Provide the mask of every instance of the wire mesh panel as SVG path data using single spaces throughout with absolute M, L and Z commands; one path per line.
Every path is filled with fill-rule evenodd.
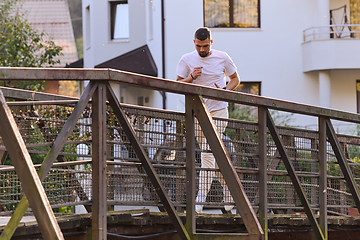
M 315 132 L 297 129 L 283 128 L 278 128 L 279 134 L 285 148 L 290 161 L 296 173 L 297 174 L 306 197 L 313 208 L 318 206 L 318 134 Z M 283 161 L 270 135 L 268 138 L 269 159 L 268 163 L 269 177 L 269 191 L 268 195 L 269 199 L 269 207 L 282 210 L 280 212 L 292 213 L 302 211 L 301 203 L 297 194 L 293 186 Z
M 21 189 L 20 182 L 15 172 L 13 171 L 1 171 L 0 174 L 0 180 L 1 178 L 0 185 L 1 189 L 0 194 L 0 207 L 1 211 L 10 211 L 14 210 L 17 204 L 21 199 L 22 195 Z
M 164 111 L 160 111 L 148 108 L 130 107 L 125 105 L 124 110 L 126 115 L 147 155 L 154 167 L 158 176 L 171 200 L 177 205 L 185 205 L 185 150 L 184 127 L 184 115 L 179 113 Z M 133 204 L 137 205 L 142 204 L 155 205 L 159 205 L 159 199 L 155 190 L 149 178 L 139 162 L 133 148 L 130 143 L 121 127 L 111 109 L 109 107 L 108 111 L 110 117 L 108 123 L 111 122 L 108 127 L 108 160 L 113 161 L 113 165 L 109 166 L 112 172 L 108 181 L 112 187 L 108 190 L 108 198 L 116 204 Z
M 257 124 L 249 122 L 230 119 L 229 118 L 227 127 L 225 131 L 225 135 L 223 138 L 223 142 L 235 168 L 242 183 L 246 193 L 252 205 L 257 206 L 259 202 L 258 178 L 257 174 L 259 162 L 258 155 L 258 129 Z
M 184 113 L 129 105 L 123 105 L 125 113 L 170 199 L 175 206 L 185 206 L 186 202 L 186 158 L 185 119 Z M 57 207 L 90 204 L 92 197 L 91 141 L 92 137 L 91 122 L 92 110 L 90 104 L 83 112 L 66 142 L 57 160 L 67 164 L 54 166 L 43 183 L 47 195 L 52 206 Z M 110 106 L 107 111 L 107 198 L 110 205 L 162 205 L 149 178 L 140 163 L 129 141 Z M 236 170 L 250 202 L 256 209 L 259 203 L 258 173 L 259 169 L 258 130 L 257 123 L 231 119 L 213 118 L 216 126 L 227 126 L 221 137 L 232 163 Z M 34 163 L 41 163 L 73 110 L 73 106 L 53 105 L 11 107 L 14 117 Z M 309 202 L 315 213 L 319 207 L 319 166 L 318 161 L 319 149 L 319 139 L 318 132 L 286 127 L 278 127 L 279 134 Z M 267 137 L 268 205 L 273 213 L 303 213 L 303 208 L 272 138 L 268 132 Z M 202 154 L 211 154 L 212 150 L 206 141 L 200 141 L 201 129 L 196 121 L 196 152 L 195 156 L 196 166 L 196 191 L 199 191 L 199 178 L 204 177 L 202 181 L 210 186 L 206 198 L 196 202 L 208 208 L 221 208 L 225 205 L 233 205 L 234 201 L 218 168 L 201 168 Z M 328 210 L 330 214 L 343 215 L 351 215 L 355 204 L 347 186 L 331 146 L 327 142 Z M 0 211 L 13 211 L 23 195 L 19 181 L 13 169 L 0 168 Z M 341 136 L 340 141 L 347 160 L 357 182 L 360 182 L 360 141 L 357 137 Z M 7 158 L 2 164 L 11 165 L 11 160 Z M 0 151 L 6 152 L 1 139 Z
M 56 207 L 70 206 L 79 204 L 90 203 L 91 197 L 91 171 L 84 169 L 89 168 L 88 164 L 78 163 L 72 163 L 51 168 L 49 173 L 43 183 L 44 190 L 52 207 Z M 21 200 L 23 193 L 20 182 L 13 167 L 8 167 L 4 168 L 0 168 L 0 177 L 1 181 L 0 184 L 1 188 L 0 195 L 0 203 L 2 211 L 13 211 Z M 38 164 L 37 169 L 40 167 Z
M 358 211 L 353 209 L 356 208 L 354 200 L 350 192 L 339 165 L 332 149 L 328 153 L 328 163 L 327 172 L 329 177 L 328 184 L 328 199 L 329 211 L 334 214 L 341 215 L 349 215 L 354 216 L 358 215 Z M 360 174 L 359 169 L 360 165 L 358 160 L 360 155 L 359 154 L 359 145 L 351 144 L 347 143 L 346 138 L 345 141 L 340 143 L 344 156 L 349 165 L 351 171 L 354 177 L 356 183 L 358 183 Z M 348 141 L 351 138 L 347 138 Z M 353 140 L 356 138 L 354 136 Z
M 73 106 L 39 105 L 41 106 L 12 106 L 12 112 L 15 120 L 18 126 L 20 132 L 28 149 L 34 163 L 41 163 L 45 156 L 49 151 L 52 144 L 57 137 L 73 110 Z M 76 124 L 61 152 L 61 154 L 67 162 L 76 160 L 79 155 L 79 150 L 84 155 L 90 157 L 90 152 L 86 152 L 82 149 L 85 145 L 79 145 L 81 142 L 89 147 L 91 142 L 91 119 L 89 118 L 91 110 L 91 107 L 87 107 L 83 112 L 81 117 Z

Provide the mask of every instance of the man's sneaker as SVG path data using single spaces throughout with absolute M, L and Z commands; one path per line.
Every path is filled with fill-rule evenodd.
M 224 209 L 228 212 L 232 210 L 234 206 L 232 205 L 224 205 Z
M 200 194 L 196 197 L 196 200 L 194 200 L 198 203 L 200 202 L 204 202 L 206 201 L 206 197 L 204 195 Z M 195 205 L 195 209 L 196 213 L 202 213 L 203 205 Z
M 225 186 L 224 191 L 224 202 L 227 203 L 231 203 L 235 202 L 233 200 L 233 198 L 227 186 Z M 228 212 L 232 210 L 234 206 L 235 205 L 224 205 L 224 209 Z
M 200 214 L 201 212 L 202 214 L 203 205 L 196 205 L 195 208 L 196 213 Z

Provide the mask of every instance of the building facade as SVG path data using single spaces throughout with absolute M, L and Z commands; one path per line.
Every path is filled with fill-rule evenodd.
M 213 48 L 228 53 L 237 66 L 242 83 L 240 88 L 246 92 L 258 94 L 268 97 L 354 112 L 359 112 L 360 64 L 360 27 L 359 0 L 300 0 L 290 1 L 276 0 L 272 1 L 250 0 L 213 0 L 195 1 L 191 0 L 175 1 L 153 0 L 123 0 L 119 1 L 103 0 L 83 0 L 84 67 L 107 67 L 119 60 L 125 61 L 130 52 L 147 52 L 146 58 L 139 54 L 137 58 L 145 60 L 135 72 L 146 74 L 147 69 L 154 75 L 168 79 L 176 79 L 175 70 L 181 55 L 194 50 L 193 37 L 196 28 L 204 26 L 210 27 L 214 41 Z M 183 111 L 185 107 L 183 96 L 155 91 L 145 90 L 138 91 L 136 88 L 113 86 L 122 102 Z M 316 130 L 317 119 L 293 116 L 293 125 Z M 117 69 L 128 70 L 129 66 L 119 65 Z

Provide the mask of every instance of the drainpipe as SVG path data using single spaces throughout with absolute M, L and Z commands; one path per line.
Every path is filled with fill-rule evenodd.
M 161 25 L 162 43 L 162 78 L 166 78 L 165 63 L 165 23 L 164 4 L 164 0 L 161 0 Z M 162 93 L 162 103 L 164 111 L 166 108 L 166 93 L 164 90 Z M 163 123 L 163 132 L 166 133 L 167 131 L 167 129 L 165 121 Z M 166 134 L 164 134 L 163 139 L 164 143 L 166 140 Z
M 166 78 L 165 65 L 165 24 L 164 7 L 164 0 L 161 0 L 161 25 L 162 43 L 162 78 Z M 166 109 L 166 93 L 164 90 L 162 93 L 163 107 L 163 109 Z

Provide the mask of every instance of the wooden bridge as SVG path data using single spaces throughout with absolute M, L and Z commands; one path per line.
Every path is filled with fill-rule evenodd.
M 358 185 L 360 172 L 359 156 L 360 137 L 335 134 L 331 119 L 356 124 L 360 123 L 360 115 L 236 92 L 232 92 L 108 69 L 70 69 L 0 68 L 0 80 L 63 80 L 90 81 L 80 99 L 6 88 L 1 88 L 0 99 L 0 157 L 1 163 L 0 210 L 3 215 L 11 214 L 11 218 L 2 232 L 0 239 L 11 239 L 21 219 L 30 207 L 44 239 L 65 239 L 61 226 L 52 209 L 72 212 L 81 205 L 91 216 L 91 228 L 82 239 L 105 239 L 114 237 L 107 223 L 109 210 L 132 208 L 129 206 L 153 206 L 161 212 L 166 212 L 180 239 L 269 239 L 269 233 L 274 224 L 273 218 L 292 219 L 295 213 L 310 226 L 312 239 L 329 239 L 329 220 L 340 216 L 347 220 L 360 206 L 360 201 Z M 121 104 L 110 86 L 112 82 L 135 87 L 175 93 L 185 95 L 185 113 Z M 206 202 L 196 203 L 195 199 L 199 177 L 201 152 L 213 152 L 220 169 L 200 169 L 209 173 L 220 171 L 233 197 L 234 202 L 225 202 L 222 188 L 218 181 L 214 181 Z M 203 97 L 241 104 L 257 108 L 258 122 L 249 122 L 232 119 L 212 119 L 203 102 Z M 202 204 L 209 211 L 218 209 L 224 213 L 225 219 L 232 221 L 240 217 L 243 230 L 230 232 L 217 231 L 206 232 L 198 230 L 200 215 L 194 213 L 195 204 Z M 284 111 L 318 118 L 318 131 L 276 126 L 269 110 Z M 209 145 L 200 149 L 196 141 L 196 124 L 200 124 Z M 221 139 L 214 124 L 222 121 L 228 122 L 225 137 Z M 222 206 L 232 204 L 236 205 L 236 211 L 226 212 Z M 13 166 L 7 166 L 10 160 Z

